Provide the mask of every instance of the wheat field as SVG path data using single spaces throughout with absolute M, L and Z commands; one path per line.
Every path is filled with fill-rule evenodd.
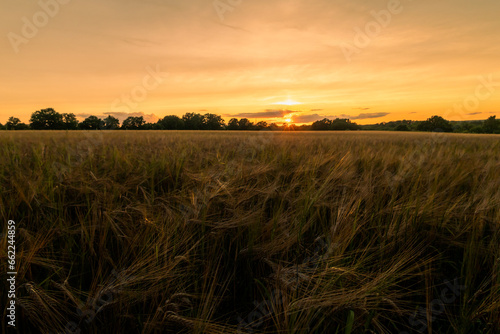
M 500 324 L 500 135 L 363 132 L 290 132 L 60 131 L 4 131 L 0 133 L 0 215 L 3 221 L 16 220 L 18 333 L 456 333 L 498 333 Z M 7 273 L 7 227 L 3 224 L 0 242 L 1 274 Z M 7 286 L 2 285 L 0 300 L 6 300 Z M 6 323 L 2 320 L 2 333 L 6 333 Z

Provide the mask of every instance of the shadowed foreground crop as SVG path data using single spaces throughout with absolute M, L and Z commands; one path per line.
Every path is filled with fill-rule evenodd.
M 0 215 L 2 220 L 1 275 L 6 279 L 7 220 L 16 220 L 17 282 L 17 333 L 421 333 L 495 333 L 500 324 L 500 136 L 380 133 L 374 132 L 325 133 L 107 132 L 42 132 L 0 132 Z M 0 294 L 5 320 L 7 285 L 3 283 Z

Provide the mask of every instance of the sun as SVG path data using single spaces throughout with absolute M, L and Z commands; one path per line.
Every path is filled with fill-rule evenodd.
M 283 118 L 285 122 L 289 124 L 292 123 L 293 123 L 293 116 L 294 114 L 292 113 L 287 114 L 283 115 Z
M 303 103 L 299 102 L 293 100 L 289 98 L 287 100 L 274 103 L 274 105 L 286 105 L 288 106 L 299 105 Z

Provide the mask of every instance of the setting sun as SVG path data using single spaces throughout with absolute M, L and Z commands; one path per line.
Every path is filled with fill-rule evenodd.
M 284 105 L 288 106 L 299 105 L 303 103 L 299 102 L 293 100 L 289 98 L 287 100 L 279 102 L 274 103 L 274 105 Z

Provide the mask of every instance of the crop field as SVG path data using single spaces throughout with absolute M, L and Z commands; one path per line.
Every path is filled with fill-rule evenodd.
M 500 136 L 426 133 L 345 132 L 117 131 L 1 131 L 0 136 L 0 215 L 2 222 L 0 276 L 7 282 L 8 221 L 15 221 L 17 326 L 17 333 L 464 333 L 498 333 L 500 322 Z M 9 332 L 5 321 L 8 305 L 2 304 L 2 333 Z M 7 300 L 9 284 L 3 283 L 0 292 L 0 300 Z

